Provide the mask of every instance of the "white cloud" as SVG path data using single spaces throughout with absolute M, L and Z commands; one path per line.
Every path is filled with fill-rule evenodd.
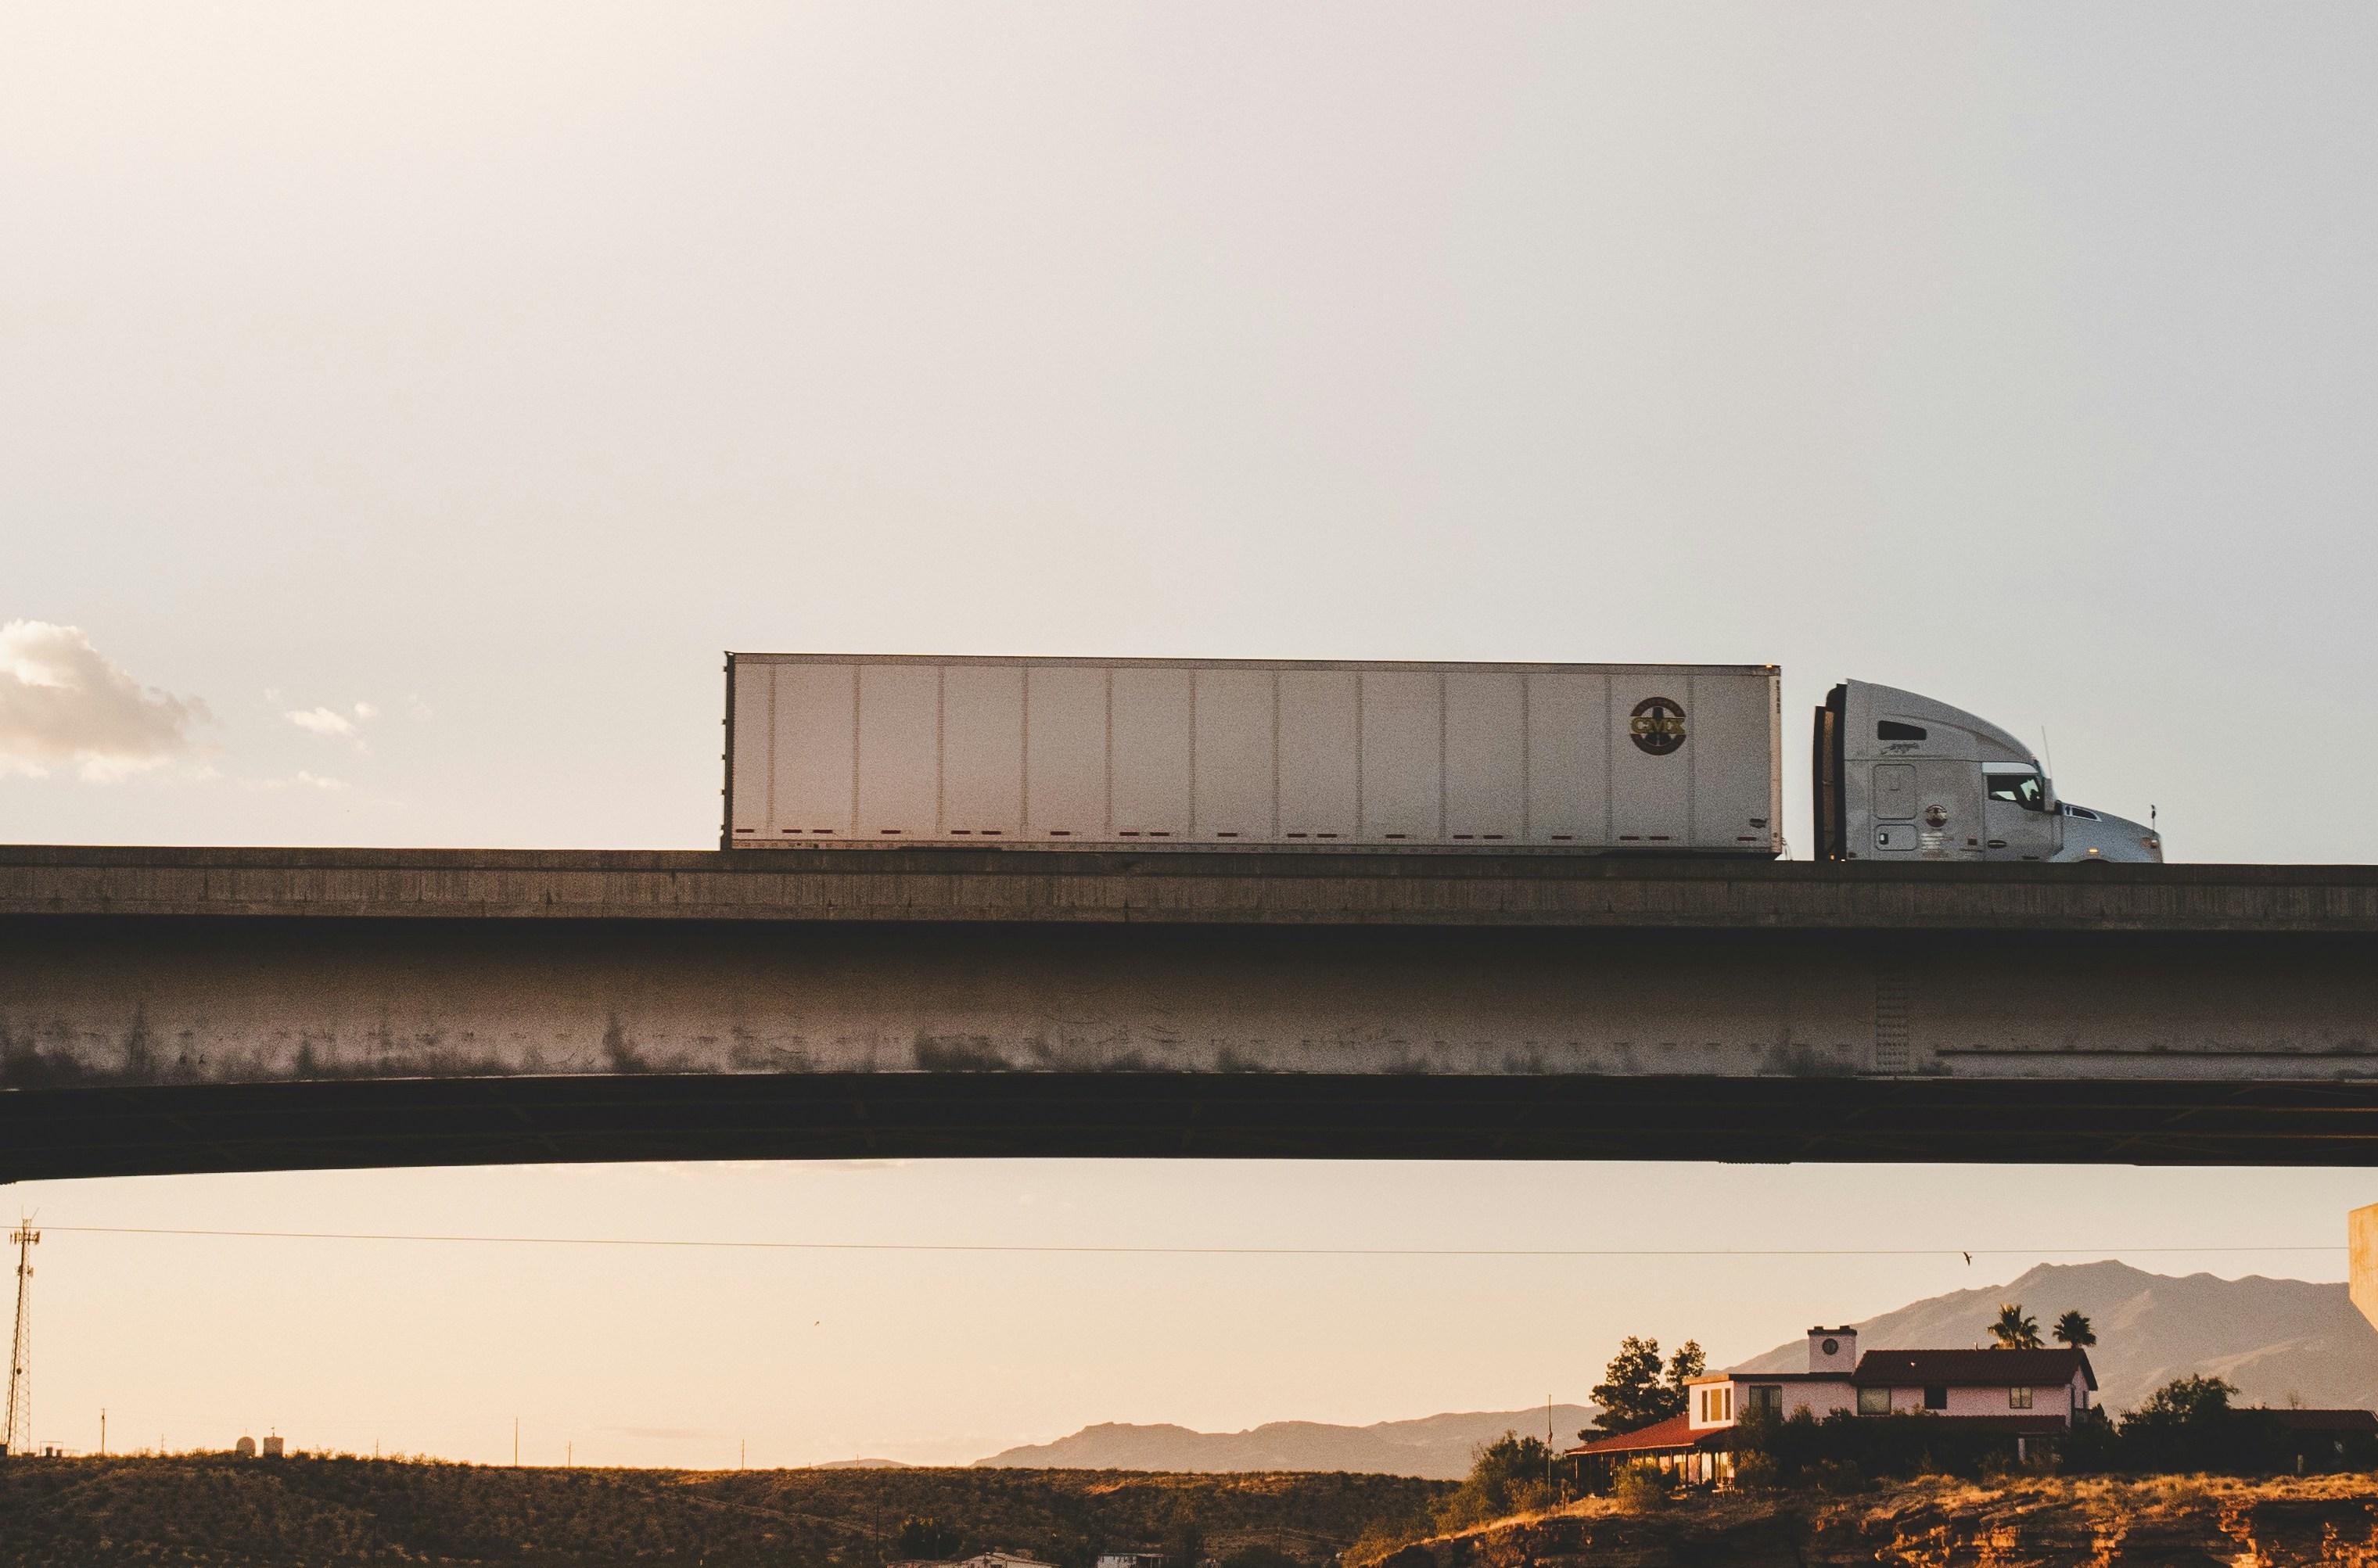
M 321 736 L 351 740 L 356 752 L 366 753 L 371 749 L 362 735 L 362 725 L 380 716 L 377 704 L 358 699 L 345 712 L 323 704 L 308 709 L 284 711 L 282 717 L 296 726 Z
M 81 628 L 21 618 L 0 625 L 0 771 L 41 776 L 53 765 L 76 764 L 85 779 L 110 780 L 163 764 L 191 750 L 190 725 L 211 718 L 202 701 L 139 685 L 127 672 L 100 653 Z
M 247 787 L 270 791 L 295 788 L 309 788 L 326 791 L 341 790 L 349 787 L 348 781 L 332 776 L 318 775 L 304 769 L 290 776 L 266 778 L 250 781 Z
M 327 707 L 318 706 L 312 709 L 286 711 L 283 716 L 291 723 L 318 736 L 350 737 L 356 734 L 356 724 L 343 714 Z

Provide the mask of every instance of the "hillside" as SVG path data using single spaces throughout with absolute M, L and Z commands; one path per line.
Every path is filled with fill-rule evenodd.
M 1474 1448 L 1510 1430 L 1541 1435 L 1545 1430 L 1546 1409 L 1541 1406 L 1517 1411 L 1453 1413 L 1361 1426 L 1291 1421 L 1273 1422 L 1238 1432 L 1204 1432 L 1175 1425 L 1099 1424 L 1047 1443 L 1013 1448 L 976 1462 L 979 1467 L 1099 1468 L 1199 1474 L 1258 1470 L 1340 1471 L 1457 1479 L 1467 1473 Z M 1592 1406 L 1552 1406 L 1553 1430 L 1562 1442 L 1590 1422 L 1595 1413 Z
M 1317 1564 L 1382 1521 L 1407 1519 L 1447 1488 L 1436 1483 L 1387 1476 L 1161 1476 L 937 1468 L 701 1472 L 515 1468 L 357 1459 L 240 1460 L 211 1456 L 0 1462 L 0 1568 L 103 1568 L 115 1563 L 250 1568 L 401 1562 L 476 1568 L 707 1564 L 707 1568 L 874 1568 L 904 1518 L 931 1516 L 955 1530 L 968 1550 L 1001 1546 L 1068 1568 L 1086 1568 L 1099 1550 L 1159 1549 L 1191 1521 L 1219 1554 L 1261 1544 Z
M 2336 1568 L 2378 1561 L 2378 1490 L 2368 1478 L 2339 1476 L 2252 1482 L 2185 1478 L 2133 1482 L 2033 1478 L 1995 1486 L 1924 1479 L 1838 1499 L 1798 1494 L 1721 1494 L 1633 1514 L 1600 1499 L 1414 1544 L 1348 1554 L 1345 1568 Z
M 902 1461 L 878 1457 L 859 1457 L 845 1460 L 825 1461 L 810 1467 L 821 1469 L 903 1469 L 918 1467 Z
M 2194 1373 L 2225 1377 L 2240 1389 L 2246 1402 L 2284 1405 L 2293 1396 L 2309 1406 L 2378 1406 L 2378 1332 L 2351 1306 L 2345 1286 L 2252 1276 L 2230 1281 L 2205 1274 L 2168 1277 L 2108 1261 L 2074 1265 L 2040 1264 L 2012 1281 L 1931 1298 L 1856 1324 L 1863 1349 L 1963 1347 L 1988 1343 L 1986 1328 L 2000 1302 L 2020 1302 L 2047 1329 L 2060 1311 L 2075 1306 L 2091 1318 L 2100 1343 L 2089 1352 L 2101 1383 L 2101 1403 L 2116 1410 L 2129 1408 L 2173 1377 Z M 1806 1370 L 1806 1341 L 1796 1338 L 1741 1365 L 1747 1371 Z

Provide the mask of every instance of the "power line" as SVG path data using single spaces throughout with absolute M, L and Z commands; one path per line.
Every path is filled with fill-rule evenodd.
M 2342 1253 L 2343 1245 L 2246 1243 L 2180 1246 L 2090 1246 L 1850 1248 L 1482 1248 L 1233 1246 L 895 1242 L 306 1231 L 153 1227 L 50 1225 L 44 1229 L 62 1234 L 182 1237 L 217 1239 L 447 1244 L 895 1253 L 1398 1258 L 1501 1258 L 1592 1259 L 1605 1258 L 1979 1257 L 2063 1255 L 2263 1253 Z

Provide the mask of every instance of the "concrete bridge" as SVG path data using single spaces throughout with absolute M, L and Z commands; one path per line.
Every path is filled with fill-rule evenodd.
M 0 1180 L 121 1173 L 558 1160 L 958 1155 L 1387 1156 L 2378 1164 L 2378 868 L 1850 866 L 1568 858 L 1521 854 L 864 849 L 741 854 L 0 848 Z

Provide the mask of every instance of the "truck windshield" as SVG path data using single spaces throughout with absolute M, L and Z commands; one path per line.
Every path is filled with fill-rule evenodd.
M 2044 809 L 2045 794 L 2040 774 L 2036 771 L 1988 769 L 1986 772 L 1987 792 L 1989 799 L 2012 803 L 2026 810 L 2036 811 Z

